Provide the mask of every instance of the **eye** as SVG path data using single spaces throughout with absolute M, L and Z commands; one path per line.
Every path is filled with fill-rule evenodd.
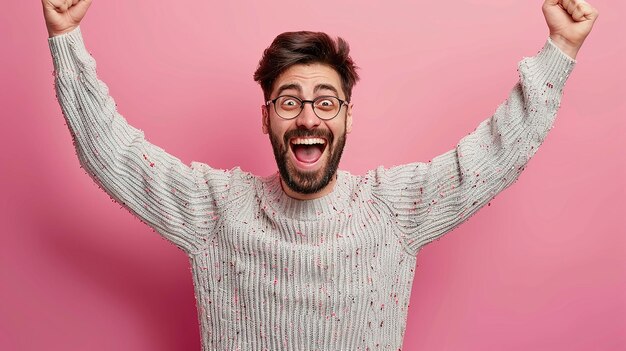
M 330 106 L 334 103 L 330 100 L 322 100 L 319 104 L 322 106 Z
M 324 110 L 331 110 L 335 109 L 338 104 L 338 100 L 332 97 L 323 97 L 318 100 L 317 100 L 315 104 L 316 108 L 318 108 Z
M 300 106 L 300 101 L 292 97 L 286 96 L 279 99 L 278 103 L 281 108 L 286 110 L 290 110 L 301 107 Z

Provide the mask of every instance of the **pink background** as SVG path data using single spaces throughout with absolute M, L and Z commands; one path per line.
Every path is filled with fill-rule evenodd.
M 98 62 L 98 70 L 128 121 L 146 132 L 148 139 L 188 163 L 194 159 L 219 168 L 239 167 L 263 176 L 276 170 L 267 136 L 261 134 L 259 107 L 263 96 L 251 77 L 263 50 L 279 32 L 304 29 L 325 31 L 348 39 L 363 79 L 354 90 L 355 119 L 341 167 L 359 175 L 379 165 L 391 166 L 414 161 L 425 161 L 454 147 L 457 141 L 494 112 L 517 80 L 516 64 L 524 56 L 534 55 L 546 41 L 547 31 L 541 11 L 541 1 L 485 0 L 414 2 L 367 1 L 263 2 L 148 1 L 95 0 L 82 26 L 87 46 Z M 557 124 L 520 179 L 461 227 L 420 251 L 404 345 L 407 350 L 626 350 L 626 178 L 625 73 L 626 51 L 623 1 L 593 0 L 602 14 L 578 57 L 579 62 L 567 84 Z M 80 167 L 53 91 L 52 65 L 39 1 L 11 1 L 2 6 L 0 25 L 3 49 L 0 58 L 2 116 L 1 120 L 0 281 L 0 350 L 200 350 L 199 335 L 191 276 L 186 256 L 113 202 L 91 180 Z

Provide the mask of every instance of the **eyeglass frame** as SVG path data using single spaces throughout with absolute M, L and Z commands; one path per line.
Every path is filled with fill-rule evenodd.
M 266 107 L 270 105 L 270 103 L 274 104 L 274 110 L 279 117 L 284 120 L 292 120 L 296 118 L 301 114 L 304 109 L 305 103 L 310 103 L 312 107 L 313 111 L 316 116 L 322 120 L 327 121 L 331 120 L 337 117 L 341 111 L 342 107 L 350 105 L 350 101 L 340 99 L 339 97 L 331 95 L 327 95 L 319 96 L 312 100 L 303 100 L 295 96 L 291 95 L 281 95 L 265 102 Z M 286 118 L 280 115 L 276 109 L 276 101 L 282 97 L 290 97 L 295 99 L 300 102 L 300 110 L 295 116 L 290 118 Z M 336 99 L 339 101 L 339 107 L 336 114 L 330 118 L 323 118 L 318 115 L 314 103 L 317 101 L 324 98 L 330 98 L 328 97 Z

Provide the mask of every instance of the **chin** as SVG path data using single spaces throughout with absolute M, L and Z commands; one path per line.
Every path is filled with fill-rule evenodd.
M 320 169 L 313 171 L 303 171 L 299 170 L 292 164 L 279 166 L 279 170 L 282 178 L 286 185 L 292 190 L 298 193 L 305 194 L 314 194 L 324 189 L 330 182 L 336 171 L 335 169 L 331 175 L 327 159 L 324 166 Z M 284 173 L 281 169 L 285 169 Z

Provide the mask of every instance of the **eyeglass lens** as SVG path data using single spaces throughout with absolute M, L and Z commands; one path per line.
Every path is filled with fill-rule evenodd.
M 285 95 L 278 97 L 274 103 L 276 113 L 281 117 L 285 119 L 291 119 L 297 117 L 303 109 L 303 104 L 308 102 L 304 102 L 297 97 Z M 332 119 L 338 114 L 341 107 L 341 102 L 338 98 L 331 96 L 319 96 L 312 103 L 314 112 L 320 119 Z

